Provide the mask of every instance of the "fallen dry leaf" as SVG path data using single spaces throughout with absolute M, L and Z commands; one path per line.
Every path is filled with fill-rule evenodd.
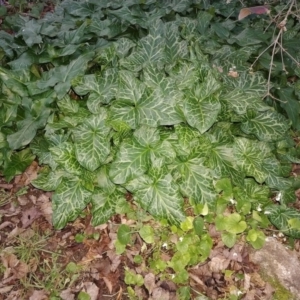
M 273 298 L 273 294 L 275 291 L 275 290 L 271 285 L 271 284 L 267 282 L 265 287 L 263 291 L 264 295 L 265 295 L 265 299 L 268 300 Z
M 33 206 L 29 209 L 23 212 L 21 220 L 22 224 L 22 228 L 26 228 L 32 224 L 37 218 L 41 216 L 41 214 L 37 209 L 37 208 Z
M 37 162 L 35 161 L 34 160 L 31 164 L 25 171 L 21 176 L 19 182 L 18 180 L 18 185 L 22 185 L 26 186 L 30 184 L 32 180 L 36 179 L 38 175 L 37 175 L 39 168 L 39 166 Z
M 158 287 L 153 290 L 152 297 L 149 298 L 149 300 L 169 300 L 170 298 L 169 292 L 160 287 Z
M 12 290 L 12 287 L 13 289 L 14 285 L 6 285 L 8 286 L 1 287 L 0 290 L 0 294 L 5 294 Z
M 256 291 L 255 290 L 251 290 L 250 292 L 249 290 L 243 298 L 243 300 L 255 300 Z
M 45 291 L 41 290 L 34 290 L 32 294 L 29 299 L 30 300 L 46 300 L 48 299 L 48 295 Z
M 112 293 L 113 287 L 112 282 L 106 277 L 102 277 L 102 278 L 104 281 L 110 293 Z
M 246 292 L 250 289 L 250 285 L 251 277 L 249 274 L 244 273 L 244 291 L 246 291 Z
M 13 223 L 9 221 L 6 221 L 1 224 L 0 225 L 0 230 L 6 228 L 4 227 L 12 226 L 13 228 L 14 224 Z
M 52 225 L 52 216 L 53 212 L 52 208 L 52 204 L 49 197 L 48 197 L 44 194 L 42 194 L 37 200 L 37 205 L 40 211 L 45 218 L 48 222 L 48 223 Z
M 3 276 L 3 281 L 1 283 L 6 284 L 16 279 L 20 279 L 26 276 L 29 271 L 28 265 L 25 263 L 21 261 L 12 253 L 3 252 L 1 255 L 2 264 L 6 269 Z
M 80 286 L 82 286 L 81 290 L 85 292 L 90 296 L 90 300 L 97 300 L 99 291 L 99 288 L 94 283 L 90 282 L 85 282 Z
M 74 294 L 70 288 L 67 289 L 61 292 L 59 296 L 60 296 L 62 300 L 73 300 L 75 299 L 75 295 Z
M 144 280 L 144 284 L 148 291 L 150 295 L 151 295 L 155 287 L 155 275 L 153 273 L 149 273 L 145 275 Z
M 110 268 L 111 272 L 115 272 L 120 264 L 121 262 L 121 256 L 116 254 L 115 251 L 111 250 L 109 250 L 108 252 L 107 250 L 107 255 L 109 258 L 111 262 L 111 266 Z
M 213 257 L 209 263 L 209 267 L 212 272 L 218 272 L 227 269 L 230 263 L 230 260 L 225 258 L 226 257 L 216 256 L 218 257 Z

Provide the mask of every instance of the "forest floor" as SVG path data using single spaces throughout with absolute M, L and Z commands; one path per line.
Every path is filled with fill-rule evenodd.
M 124 271 L 127 266 L 146 277 L 142 268 L 133 261 L 134 256 L 140 254 L 145 257 L 145 263 L 147 258 L 142 249 L 143 241 L 136 235 L 132 243 L 122 255 L 117 255 L 114 244 L 117 238 L 116 224 L 131 222 L 123 215 L 117 215 L 107 223 L 95 228 L 90 225 L 91 217 L 88 207 L 80 217 L 61 230 L 55 230 L 52 225 L 51 193 L 36 189 L 30 183 L 37 175 L 39 168 L 37 163 L 33 162 L 24 173 L 16 177 L 9 184 L 1 177 L 0 187 L 0 300 L 21 299 L 39 300 L 46 299 L 61 299 L 65 300 L 80 299 L 87 299 L 79 296 L 82 292 L 89 295 L 90 299 L 98 300 L 111 299 L 128 299 L 127 286 L 124 281 Z M 260 276 L 258 267 L 249 260 L 249 247 L 243 239 L 231 249 L 224 246 L 218 233 L 214 228 L 210 226 L 209 231 L 214 240 L 214 246 L 208 261 L 189 270 L 190 278 L 190 285 L 194 290 L 207 295 L 211 299 L 241 299 L 228 297 L 233 286 L 244 292 L 244 299 L 248 300 L 263 299 L 272 299 L 275 289 Z M 156 288 L 168 295 L 167 299 L 176 299 L 177 286 L 169 280 L 159 280 L 155 277 L 152 281 L 152 292 Z M 157 299 L 144 288 L 138 287 L 133 287 L 141 299 Z M 299 240 L 294 243 L 294 249 L 299 252 L 300 244 Z M 277 236 L 278 240 L 287 245 L 288 241 L 283 237 Z M 168 260 L 167 252 L 165 259 Z

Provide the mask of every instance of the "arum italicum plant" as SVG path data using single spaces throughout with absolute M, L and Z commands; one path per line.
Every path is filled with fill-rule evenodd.
M 267 206 L 269 218 L 274 225 L 296 238 L 300 229 L 290 219 L 298 218 L 298 212 L 284 206 L 292 201 L 297 183 L 289 176 L 291 163 L 297 159 L 293 140 L 289 134 L 291 127 L 290 120 L 261 100 L 267 91 L 267 81 L 262 71 L 248 73 L 250 56 L 269 35 L 253 37 L 253 31 L 246 23 L 239 27 L 230 19 L 223 20 L 203 2 L 191 1 L 134 4 L 130 1 L 108 3 L 104 1 L 67 1 L 62 2 L 52 13 L 39 20 L 18 16 L 14 25 L 15 36 L 1 31 L 2 60 L 1 64 L 0 161 L 2 172 L 8 181 L 21 172 L 36 158 L 43 167 L 34 187 L 53 192 L 53 224 L 58 230 L 77 218 L 86 205 L 91 205 L 93 226 L 105 223 L 124 202 L 124 192 L 130 192 L 137 204 L 158 220 L 179 226 L 186 218 L 184 203 L 186 198 L 196 215 L 200 206 L 207 205 L 211 214 L 215 213 L 224 224 L 220 228 L 225 245 L 232 245 L 238 235 L 249 229 L 246 237 L 253 245 L 261 240 L 263 236 L 258 229 L 265 224 L 264 212 Z M 280 205 L 274 205 L 269 197 L 274 190 L 282 193 Z M 238 4 L 228 3 L 225 7 L 222 3 L 215 6 L 225 15 Z M 223 214 L 227 206 L 231 206 L 230 198 L 237 202 L 230 216 Z M 239 76 L 228 76 L 229 66 L 235 66 Z M 223 46 L 226 39 L 232 46 Z

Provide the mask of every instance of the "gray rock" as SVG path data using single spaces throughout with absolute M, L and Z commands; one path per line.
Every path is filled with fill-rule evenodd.
M 250 256 L 250 260 L 260 266 L 262 271 L 268 276 L 273 278 L 277 278 L 280 283 L 289 291 L 295 296 L 295 299 L 300 300 L 300 262 L 298 257 L 296 253 L 286 248 L 282 243 L 273 238 L 268 237 L 263 248 L 259 250 L 252 250 Z

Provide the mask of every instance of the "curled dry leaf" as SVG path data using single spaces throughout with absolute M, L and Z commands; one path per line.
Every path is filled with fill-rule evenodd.
M 20 179 L 18 183 L 19 185 L 23 185 L 25 186 L 30 184 L 32 180 L 36 179 L 37 177 L 38 169 L 39 171 L 39 166 L 37 162 L 35 161 L 34 160 L 28 168 L 27 166 L 27 168 L 23 174 L 22 174 Z
M 268 6 L 256 6 L 254 7 L 249 7 L 241 9 L 238 18 L 238 20 L 241 20 L 250 15 L 253 14 L 259 15 L 264 14 L 269 14 L 270 12 Z
M 37 205 L 40 211 L 45 218 L 48 222 L 48 223 L 52 225 L 52 213 L 53 215 L 52 205 L 50 201 L 49 197 L 48 197 L 44 194 L 42 194 L 37 200 Z
M 239 77 L 239 75 L 237 71 L 231 70 L 230 70 L 227 75 L 230 77 L 237 78 Z
M 106 285 L 110 293 L 112 293 L 113 287 L 113 285 L 111 281 L 106 277 L 102 277 L 102 278 Z
M 25 263 L 21 261 L 12 253 L 8 253 L 4 252 L 1 256 L 1 260 L 3 265 L 6 269 L 4 273 L 3 279 L 2 283 L 5 284 L 12 281 L 16 279 L 20 279 L 26 276 L 29 271 L 28 265 Z
M 0 225 L 0 230 L 1 230 L 9 226 L 12 226 L 13 228 L 14 224 L 13 223 L 9 221 L 6 221 L 1 224 Z

